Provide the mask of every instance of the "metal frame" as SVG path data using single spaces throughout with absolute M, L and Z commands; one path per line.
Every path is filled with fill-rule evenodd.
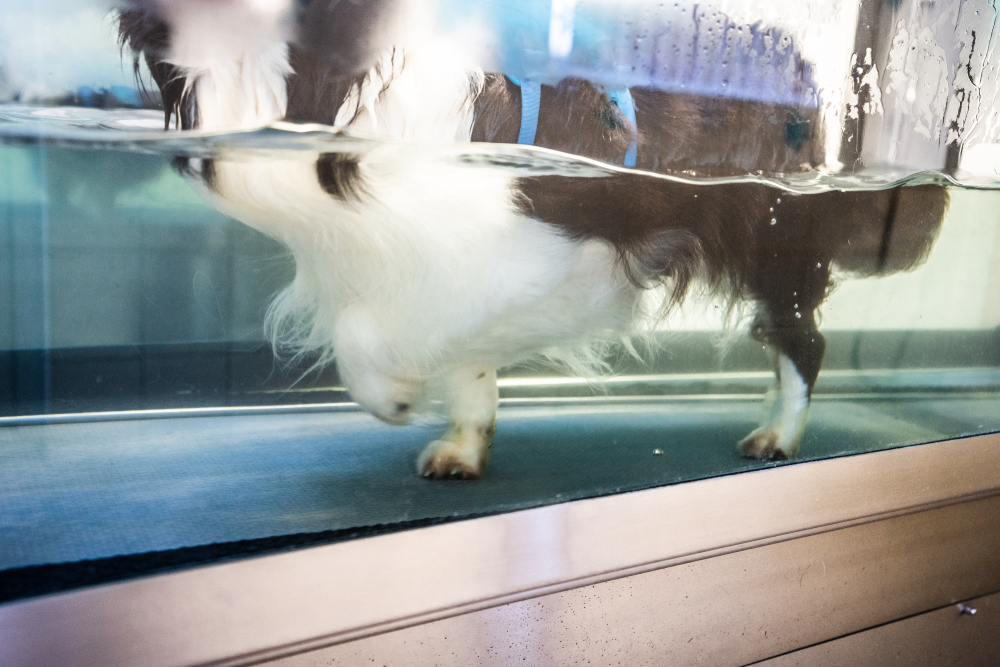
M 150 577 L 0 606 L 0 665 L 226 665 L 251 664 L 510 603 L 657 570 L 962 503 L 1000 496 L 1000 433 L 789 466 L 568 503 Z
M 331 665 L 433 665 L 437 667 L 507 667 L 514 664 L 547 665 L 705 665 L 739 667 L 778 655 L 779 664 L 824 665 L 845 664 L 914 666 L 952 664 L 997 665 L 983 654 L 997 653 L 998 610 L 974 595 L 1000 587 L 1000 496 L 994 496 L 779 542 L 448 618 L 268 662 L 273 667 L 325 667 Z M 965 601 L 979 613 L 962 615 L 956 601 Z M 932 621 L 898 621 L 931 615 Z
M 757 663 L 757 667 L 796 667 L 821 664 L 825 667 L 853 667 L 859 663 L 859 656 L 866 656 L 863 664 L 890 667 L 938 667 L 943 664 L 988 666 L 1000 664 L 1000 646 L 996 640 L 1000 633 L 1000 592 L 969 600 L 959 605 L 951 605 Z

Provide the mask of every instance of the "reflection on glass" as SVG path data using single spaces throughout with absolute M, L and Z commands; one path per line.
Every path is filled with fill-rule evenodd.
M 0 495 L 0 569 L 251 540 L 262 550 L 295 533 L 331 540 L 363 527 L 418 524 L 753 469 L 766 460 L 821 458 L 1000 429 L 1000 221 L 995 10 L 987 3 L 645 3 L 441 3 L 413 20 L 411 3 L 345 3 L 334 17 L 318 2 L 300 16 L 244 12 L 238 39 L 206 45 L 216 65 L 198 63 L 199 49 L 177 52 L 192 24 L 231 25 L 198 3 L 137 4 L 123 15 L 124 37 L 150 90 L 143 95 L 106 72 L 71 82 L 72 59 L 41 80 L 9 53 L 0 52 L 0 366 Z M 484 478 L 476 484 L 430 484 L 419 478 Z M 29 23 L 47 15 L 40 11 L 3 14 Z M 119 62 L 112 35 L 100 33 L 109 58 Z

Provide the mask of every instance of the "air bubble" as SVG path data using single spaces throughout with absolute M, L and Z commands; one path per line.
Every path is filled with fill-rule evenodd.
M 776 218 L 772 218 L 770 221 L 770 225 L 776 225 L 776 221 L 777 222 Z
M 795 316 L 797 319 L 801 319 L 802 316 L 800 312 L 796 312 L 795 315 Z

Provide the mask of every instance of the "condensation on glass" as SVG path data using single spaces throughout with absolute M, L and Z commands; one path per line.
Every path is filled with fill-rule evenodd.
M 255 160 L 283 151 L 365 153 L 383 140 L 288 124 L 237 133 L 164 133 L 155 87 L 143 68 L 140 90 L 118 48 L 107 6 L 50 0 L 0 9 L 0 494 L 0 570 L 249 540 L 269 549 L 280 536 L 305 534 L 328 540 L 369 526 L 410 526 L 437 519 L 477 515 L 757 468 L 733 447 L 763 417 L 773 373 L 770 359 L 746 331 L 748 320 L 719 300 L 690 298 L 650 333 L 652 353 L 608 350 L 606 373 L 582 379 L 542 364 L 507 368 L 500 378 L 501 408 L 491 468 L 481 482 L 431 484 L 415 476 L 411 459 L 444 428 L 432 417 L 409 427 L 390 427 L 353 408 L 332 367 L 311 369 L 312 359 L 275 359 L 262 327 L 267 307 L 295 272 L 287 248 L 213 209 L 175 167 L 177 157 L 209 158 L 224 149 Z M 901 183 L 948 185 L 951 202 L 925 260 L 912 270 L 866 279 L 845 259 L 819 319 L 827 346 L 799 461 L 1000 430 L 1000 95 L 997 10 L 990 1 L 878 0 L 858 2 L 606 2 L 565 0 L 509 2 L 440 0 L 432 15 L 443 30 L 467 30 L 486 45 L 482 68 L 546 86 L 576 76 L 611 92 L 645 88 L 707 101 L 723 114 L 748 103 L 772 110 L 763 121 L 793 145 L 806 131 L 822 139 L 801 168 L 720 173 L 709 152 L 677 162 L 677 178 L 765 181 L 795 194 L 878 189 Z M 604 169 L 595 162 L 515 145 L 418 145 L 408 151 L 533 175 Z M 722 122 L 705 134 L 748 155 L 759 144 Z

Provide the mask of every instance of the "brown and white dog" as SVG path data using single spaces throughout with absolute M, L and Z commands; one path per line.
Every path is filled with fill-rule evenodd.
M 796 195 L 756 181 L 696 184 L 637 173 L 685 171 L 714 176 L 803 170 L 822 161 L 817 111 L 761 102 L 722 100 L 632 87 L 635 124 L 601 88 L 578 78 L 542 88 L 534 144 L 621 167 L 634 142 L 637 170 L 531 175 L 462 163 L 429 150 L 421 154 L 397 142 L 381 142 L 357 154 L 288 152 L 250 159 L 235 154 L 185 160 L 183 168 L 221 211 L 287 244 L 296 259 L 296 278 L 272 306 L 268 325 L 276 343 L 336 360 L 342 380 L 359 404 L 386 423 L 405 424 L 435 387 L 447 402 L 451 427 L 418 457 L 417 472 L 430 478 L 478 478 L 487 464 L 497 412 L 496 369 L 557 349 L 572 350 L 633 333 L 677 303 L 696 281 L 756 309 L 751 333 L 771 350 L 780 387 L 777 404 L 767 421 L 738 444 L 744 456 L 778 460 L 796 454 L 825 346 L 815 316 L 830 287 L 833 267 L 864 276 L 910 269 L 927 257 L 948 203 L 947 190 L 933 185 Z M 480 71 L 457 44 L 428 30 L 418 0 L 289 3 L 284 0 L 135 0 L 119 13 L 121 41 L 146 61 L 163 96 L 167 127 L 224 130 L 255 128 L 278 120 L 321 123 L 378 137 L 440 143 L 477 141 L 516 143 L 522 122 L 522 89 L 509 78 Z M 653 289 L 664 295 L 657 307 L 647 305 Z

